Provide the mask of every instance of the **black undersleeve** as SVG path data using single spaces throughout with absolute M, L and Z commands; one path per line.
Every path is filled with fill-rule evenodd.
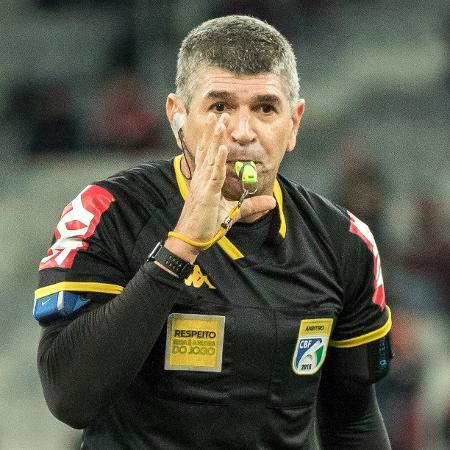
M 155 343 L 174 304 L 182 281 L 164 271 L 152 263 L 147 263 L 140 269 L 121 294 L 106 303 L 100 304 L 93 303 L 75 318 L 58 320 L 43 328 L 38 351 L 38 366 L 45 397 L 50 410 L 60 420 L 76 428 L 84 428 L 113 397 L 131 383 L 147 358 Z
M 354 381 L 344 375 L 331 364 L 324 369 L 320 386 L 318 405 L 317 411 L 319 434 L 323 450 L 342 449 L 387 450 L 391 449 L 388 437 L 377 402 L 374 384 L 362 384 Z

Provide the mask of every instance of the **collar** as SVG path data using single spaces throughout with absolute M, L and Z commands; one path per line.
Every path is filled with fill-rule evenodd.
M 279 232 L 283 239 L 285 238 L 287 226 L 283 209 L 283 194 L 278 180 L 275 180 L 273 191 L 274 196 L 276 200 L 279 216 L 280 223 Z M 189 193 L 187 184 L 181 170 L 181 163 L 182 155 L 177 155 L 173 161 L 178 189 L 184 201 Z M 230 258 L 234 260 L 245 257 L 236 246 L 224 235 L 217 243 Z

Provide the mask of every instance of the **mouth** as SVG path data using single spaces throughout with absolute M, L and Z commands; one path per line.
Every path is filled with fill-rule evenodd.
M 247 162 L 254 161 L 256 164 L 256 161 L 250 159 L 246 159 L 234 158 L 232 159 L 227 159 L 226 163 L 229 164 L 234 164 L 239 161 L 242 162 Z
M 236 162 L 248 162 L 252 161 L 256 163 L 257 172 L 259 172 L 261 167 L 261 163 L 252 160 L 246 159 L 231 159 L 233 160 L 228 160 L 226 161 L 227 171 L 227 177 L 229 177 L 239 179 L 239 178 L 236 172 L 235 167 Z
M 227 159 L 226 163 L 228 167 L 229 166 L 232 166 L 234 169 L 236 162 L 242 162 L 244 163 L 249 162 L 253 162 L 255 163 L 257 168 L 262 164 L 258 161 L 250 159 L 241 159 L 238 158 L 234 159 Z

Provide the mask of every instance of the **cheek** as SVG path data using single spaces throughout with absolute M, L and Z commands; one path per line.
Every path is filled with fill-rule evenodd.
M 202 128 L 196 124 L 194 123 L 195 124 L 189 123 L 191 124 L 186 124 L 183 128 L 184 138 L 187 145 L 191 152 L 195 152 L 196 148 L 197 145 L 200 140 L 200 137 L 202 133 Z
M 266 134 L 264 141 L 262 141 L 263 146 L 266 150 L 268 159 L 274 163 L 281 161 L 287 149 L 290 138 L 290 133 L 286 132 L 288 127 L 276 126 L 278 127 L 272 127 L 270 134 Z

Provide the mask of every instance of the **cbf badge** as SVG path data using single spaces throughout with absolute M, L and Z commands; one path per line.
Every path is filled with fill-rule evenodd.
M 222 355 L 223 349 L 225 316 L 173 313 L 169 315 L 167 326 L 167 334 L 165 358 L 165 370 L 179 370 L 196 371 L 221 372 L 222 368 Z
M 317 372 L 322 365 L 325 359 L 328 343 L 332 328 L 333 319 L 304 319 L 300 324 L 298 337 L 293 357 L 292 363 L 293 371 L 299 375 L 311 375 Z

